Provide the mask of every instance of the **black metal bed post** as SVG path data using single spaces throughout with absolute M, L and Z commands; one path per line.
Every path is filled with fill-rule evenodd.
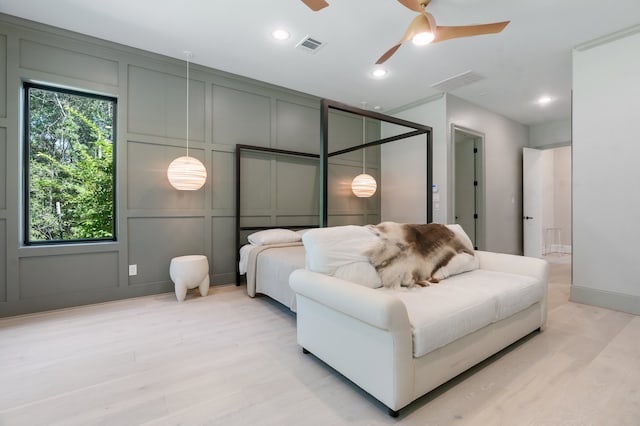
M 320 228 L 328 226 L 328 159 L 329 154 L 328 149 L 328 130 L 329 108 L 329 101 L 324 98 L 321 102 L 321 113 L 320 142 L 320 167 L 319 171 L 320 175 L 320 204 L 319 202 L 320 209 L 319 226 Z
M 432 132 L 430 131 L 426 133 L 427 139 L 427 202 L 427 223 L 433 223 L 433 153 Z
M 239 230 L 241 226 L 240 221 L 241 214 L 240 209 L 240 190 L 241 182 L 240 184 L 241 168 L 241 146 L 236 144 L 236 149 L 235 156 L 236 154 L 235 171 L 235 182 L 236 186 L 235 191 L 235 213 L 236 239 L 235 243 L 236 253 L 236 286 L 239 286 L 241 278 L 239 266 L 240 258 L 240 234 Z
M 316 154 L 275 148 L 266 147 L 242 144 L 236 144 L 236 148 L 235 153 L 236 157 L 235 166 L 235 225 L 236 233 L 235 237 L 236 253 L 236 285 L 240 285 L 241 277 L 239 268 L 240 254 L 240 249 L 243 244 L 242 231 L 257 231 L 282 227 L 281 225 L 265 226 L 243 226 L 241 223 L 241 212 L 242 208 L 241 203 L 241 160 L 243 151 L 252 152 L 256 152 L 268 154 L 317 159 L 320 157 Z M 286 226 L 290 228 L 300 229 L 316 227 L 318 225 L 312 224 L 304 225 Z

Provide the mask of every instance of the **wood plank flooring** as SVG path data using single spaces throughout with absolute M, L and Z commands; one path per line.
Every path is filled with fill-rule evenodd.
M 504 351 L 403 409 L 398 419 L 388 418 L 385 407 L 314 357 L 302 354 L 296 343 L 295 316 L 267 298 L 249 299 L 243 287 L 213 287 L 205 299 L 191 291 L 184 303 L 177 303 L 172 293 L 37 314 L 0 319 L 0 425 L 325 425 L 640 425 L 640 317 L 590 306 L 568 302 L 570 265 L 561 259 L 552 265 L 549 298 L 549 320 L 545 330 Z

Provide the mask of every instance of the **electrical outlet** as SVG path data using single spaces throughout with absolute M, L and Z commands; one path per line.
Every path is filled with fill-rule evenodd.
M 133 276 L 137 275 L 137 264 L 132 264 L 134 265 L 129 265 L 129 276 Z

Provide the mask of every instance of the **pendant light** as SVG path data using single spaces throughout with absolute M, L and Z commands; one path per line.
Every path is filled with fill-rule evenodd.
M 356 197 L 363 198 L 368 198 L 374 195 L 377 189 L 377 184 L 375 179 L 370 175 L 365 173 L 366 159 L 366 148 L 363 148 L 363 173 L 354 178 L 351 185 L 352 191 Z M 365 138 L 366 130 L 365 117 L 362 117 L 362 143 L 365 144 Z
M 186 77 L 186 115 L 187 119 L 186 132 L 186 156 L 182 156 L 175 159 L 171 162 L 167 170 L 167 176 L 169 181 L 173 187 L 179 190 L 199 190 L 204 184 L 207 177 L 207 172 L 205 166 L 198 159 L 189 156 L 189 59 L 192 55 L 190 51 L 185 51 L 187 72 Z

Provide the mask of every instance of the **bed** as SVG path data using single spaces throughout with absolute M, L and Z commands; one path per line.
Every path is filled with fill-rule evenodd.
M 295 294 L 289 286 L 289 276 L 294 270 L 304 268 L 305 264 L 305 251 L 301 241 L 287 243 L 262 245 L 246 244 L 240 250 L 240 260 L 239 267 L 241 274 L 246 275 L 247 294 L 252 297 L 259 295 L 265 295 L 287 307 L 294 312 L 296 311 L 296 301 Z
M 302 235 L 307 228 L 295 230 L 296 229 L 276 228 L 263 228 L 247 236 L 247 243 L 239 249 L 238 271 L 240 276 L 246 275 L 247 294 L 252 297 L 259 295 L 265 295 L 282 304 L 295 312 L 296 308 L 296 298 L 289 285 L 289 276 L 294 270 L 305 268 L 305 251 L 302 242 Z
M 246 215 L 245 207 L 241 205 L 242 196 L 241 190 L 244 186 L 243 166 L 240 160 L 243 155 L 251 156 L 262 155 L 280 159 L 285 158 L 316 165 L 319 157 L 315 154 L 257 146 L 238 144 L 236 148 L 236 225 L 236 253 L 237 259 L 236 282 L 237 286 L 246 280 L 247 294 L 251 297 L 265 295 L 289 308 L 295 312 L 295 296 L 287 283 L 291 271 L 305 267 L 305 254 L 301 238 L 305 229 L 317 227 L 317 213 L 311 212 L 313 216 L 310 221 L 308 216 L 298 213 L 295 217 L 299 223 L 293 223 L 293 218 L 284 214 L 276 220 L 288 220 L 291 225 L 254 226 L 255 217 Z M 262 221 L 265 215 L 261 212 L 255 215 Z

